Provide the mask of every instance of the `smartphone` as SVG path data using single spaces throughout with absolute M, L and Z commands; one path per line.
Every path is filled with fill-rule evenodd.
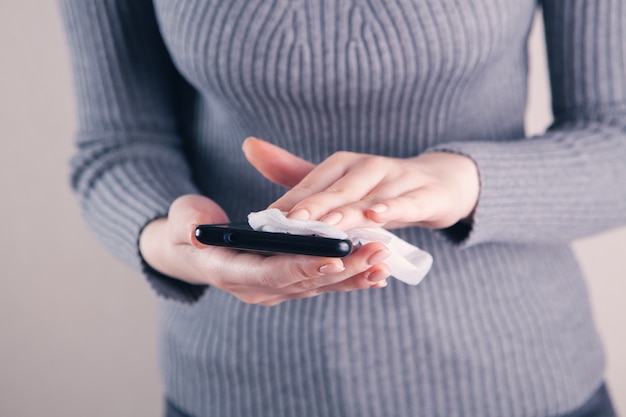
M 349 240 L 337 239 L 315 236 L 297 235 L 259 231 L 232 225 L 198 225 L 195 230 L 195 235 L 198 241 L 206 245 L 219 246 L 238 249 L 271 253 L 286 253 L 325 257 L 344 257 L 352 252 L 352 245 Z

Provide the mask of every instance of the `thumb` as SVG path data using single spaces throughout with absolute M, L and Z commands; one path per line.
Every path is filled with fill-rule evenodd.
M 221 207 L 212 200 L 204 196 L 191 194 L 179 197 L 171 204 L 168 215 L 169 232 L 176 242 L 190 244 L 201 247 L 195 236 L 195 227 L 201 224 L 217 224 L 228 223 L 228 217 Z
M 290 188 L 299 183 L 315 166 L 314 164 L 296 156 L 285 150 L 279 147 L 257 138 L 249 137 L 243 142 L 242 149 L 247 159 L 264 177 L 277 184 Z

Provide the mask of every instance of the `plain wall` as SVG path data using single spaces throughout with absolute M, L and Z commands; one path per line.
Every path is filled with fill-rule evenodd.
M 3 144 L 0 159 L 1 220 L 0 245 L 2 272 L 0 283 L 0 416 L 23 417 L 45 416 L 82 417 L 116 416 L 143 417 L 160 415 L 162 408 L 162 388 L 159 378 L 156 353 L 156 300 L 148 286 L 139 275 L 119 263 L 99 245 L 80 219 L 78 205 L 68 187 L 68 161 L 71 154 L 74 122 L 72 90 L 67 51 L 55 4 L 53 0 L 0 0 L 0 130 Z M 607 379 L 618 410 L 626 414 L 626 227 L 575 243 L 576 252 L 587 275 L 598 328 L 604 340 L 608 357 Z M 544 54 L 539 31 L 534 31 L 532 39 L 533 78 L 528 125 L 530 132 L 540 132 L 550 121 Z

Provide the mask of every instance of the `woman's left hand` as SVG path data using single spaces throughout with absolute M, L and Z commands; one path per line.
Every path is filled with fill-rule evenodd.
M 396 227 L 417 226 L 432 228 L 445 228 L 471 216 L 479 196 L 479 179 L 477 167 L 471 159 L 462 155 L 444 152 L 433 152 L 406 159 L 394 158 L 347 152 L 337 152 L 317 166 L 265 141 L 249 137 L 243 145 L 243 150 L 251 164 L 269 179 L 291 189 L 270 206 L 288 212 L 288 218 L 304 220 L 320 220 L 346 230 L 356 227 L 384 226 L 390 228 Z

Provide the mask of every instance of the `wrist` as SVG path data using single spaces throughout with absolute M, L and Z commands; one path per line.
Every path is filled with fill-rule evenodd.
M 150 267 L 162 273 L 165 273 L 160 266 L 159 260 L 163 259 L 161 252 L 163 247 L 162 243 L 166 234 L 165 232 L 167 225 L 167 218 L 164 217 L 155 219 L 146 224 L 142 230 L 139 237 L 139 254 Z
M 188 242 L 174 242 L 171 238 L 170 227 L 168 218 L 159 218 L 152 221 L 145 226 L 140 235 L 139 242 L 139 251 L 145 263 L 151 268 L 164 275 L 184 281 L 191 284 L 207 284 L 192 278 L 194 275 L 190 270 L 192 262 L 182 260 L 185 254 L 178 251 L 184 246 L 190 246 Z
M 416 159 L 426 166 L 432 175 L 447 184 L 449 190 L 452 194 L 452 198 L 456 200 L 457 211 L 456 220 L 466 223 L 471 223 L 478 200 L 480 189 L 480 183 L 478 167 L 473 159 L 467 156 L 462 154 L 444 151 L 437 151 L 419 155 Z

